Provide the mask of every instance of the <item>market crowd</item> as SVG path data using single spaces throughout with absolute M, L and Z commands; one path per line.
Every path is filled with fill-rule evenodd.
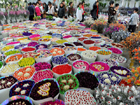
M 60 3 L 60 7 L 59 8 L 56 4 L 56 0 L 52 0 L 54 1 L 52 2 L 49 1 L 47 5 L 44 1 L 44 3 L 41 2 L 41 0 L 39 0 L 35 3 L 31 3 L 31 1 L 28 5 L 28 9 L 30 13 L 29 20 L 33 20 L 34 16 L 41 16 L 42 20 L 44 17 L 45 19 L 47 15 L 55 16 L 61 18 L 67 18 L 71 16 L 71 17 L 76 18 L 77 21 L 82 22 L 84 21 L 84 17 L 86 12 L 85 13 L 84 6 L 85 2 L 83 1 L 81 2 L 77 5 L 76 14 L 74 12 L 73 2 L 70 2 L 68 7 L 66 6 L 65 1 L 66 0 L 64 0 Z M 120 15 L 119 10 L 119 5 L 118 3 L 114 4 L 114 1 L 110 1 L 109 3 L 108 14 L 108 24 L 113 23 L 115 23 L 119 20 L 117 19 Z M 135 32 L 136 28 L 137 27 L 138 27 L 139 20 L 138 9 L 139 8 L 135 8 L 133 14 L 131 16 L 129 23 L 128 22 L 129 26 L 128 31 L 131 32 Z M 99 16 L 98 17 L 99 11 L 99 1 L 95 0 L 97 1 L 93 4 L 93 7 L 91 11 L 90 12 L 91 17 L 95 20 L 97 20 Z

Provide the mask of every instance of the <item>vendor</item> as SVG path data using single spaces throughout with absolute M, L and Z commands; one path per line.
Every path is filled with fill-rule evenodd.
M 138 8 L 136 8 L 135 7 L 134 12 L 131 16 L 129 23 L 129 26 L 128 31 L 131 32 L 135 32 L 136 28 L 137 26 L 138 28 L 139 21 Z

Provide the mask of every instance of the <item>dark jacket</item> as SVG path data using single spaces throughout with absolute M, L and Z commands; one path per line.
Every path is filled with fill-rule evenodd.
M 73 7 L 68 7 L 68 16 L 72 16 L 73 18 Z
M 92 18 L 97 19 L 98 18 L 97 11 L 97 5 L 95 3 L 93 6 L 93 10 L 92 8 L 91 13 Z M 98 13 L 99 13 L 99 12 L 98 11 Z
M 108 14 L 108 23 L 113 23 L 115 20 L 114 15 L 115 17 L 116 11 L 114 9 L 114 7 L 109 7 Z
M 28 8 L 28 9 L 30 13 L 30 15 L 34 15 L 34 11 L 35 13 L 33 6 L 30 5 Z
M 45 12 L 49 11 L 48 10 L 48 5 L 46 4 L 44 8 Z
M 64 6 L 62 7 L 60 7 L 58 11 L 58 15 L 61 19 L 62 18 L 65 16 L 65 10 Z

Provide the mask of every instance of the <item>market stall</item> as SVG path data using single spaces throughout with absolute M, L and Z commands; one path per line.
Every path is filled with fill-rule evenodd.
M 124 105 L 126 104 L 131 105 L 139 104 L 140 92 L 140 78 L 139 55 L 140 51 L 138 46 L 140 33 L 131 34 L 126 32 L 126 28 L 125 25 L 117 23 L 118 24 L 113 24 L 108 28 L 106 28 L 106 20 L 99 20 L 92 23 L 90 28 L 86 28 L 86 27 L 83 23 L 79 23 L 75 21 L 71 21 L 66 19 L 61 19 L 53 17 L 54 18 L 41 20 L 36 18 L 36 21 L 27 21 L 4 25 L 3 26 L 2 34 L 3 38 L 1 43 L 0 51 L 1 49 L 0 64 L 0 95 L 4 95 L 0 100 L 1 105 L 19 104 L 23 105 L 39 105 L 37 104 L 46 105 L 72 105 L 76 104 L 81 105 L 111 105 L 111 103 L 115 105 L 119 104 Z

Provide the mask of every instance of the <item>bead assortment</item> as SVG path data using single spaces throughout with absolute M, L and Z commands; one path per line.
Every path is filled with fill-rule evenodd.
M 46 62 L 38 62 L 40 63 L 36 63 L 34 66 L 36 70 L 36 71 L 48 69 L 51 69 L 51 64 L 50 64 Z
M 5 76 L 13 74 L 19 67 L 20 66 L 16 63 L 11 63 L 13 64 L 8 64 L 2 68 L 2 70 L 0 72 L 1 76 Z
M 68 63 L 68 59 L 66 57 L 62 56 L 57 56 L 52 58 L 52 63 L 56 64 L 60 65 L 58 64 L 63 64 Z
M 64 74 L 66 75 L 62 75 L 57 78 L 58 83 L 60 86 L 60 93 L 63 94 L 68 90 L 71 89 L 77 89 L 79 87 L 79 83 L 77 79 L 74 75 L 68 74 Z
M 30 66 L 26 66 L 28 67 L 21 68 L 12 75 L 16 78 L 16 79 L 20 81 L 23 80 L 30 79 L 33 75 L 35 71 L 35 68 Z
M 44 99 L 51 97 L 54 98 L 57 94 L 58 96 L 59 90 L 58 84 L 55 80 L 51 79 L 45 79 L 47 80 L 43 80 L 41 81 L 36 83 L 32 89 L 31 94 L 30 92 L 30 97 L 35 100 L 39 100 Z M 46 95 L 44 95 L 44 90 L 43 93 L 38 93 L 39 89 L 40 91 L 39 87 L 43 86 L 47 83 L 50 83 L 52 85 L 48 87 L 51 89 L 49 89 L 49 93 Z M 43 90 L 46 89 L 45 86 Z
M 77 90 L 79 89 L 75 90 L 70 90 L 65 93 L 65 104 L 68 105 L 97 105 L 96 101 L 92 95 L 90 95 L 92 94 L 87 91 L 83 90 Z M 85 101 L 86 100 L 88 101 Z
M 34 64 L 35 63 L 35 59 L 31 57 L 27 58 L 25 58 L 21 59 L 18 63 L 20 67 L 29 66 Z
M 8 76 L 6 77 L 1 77 L 0 80 L 0 90 L 4 89 L 9 88 L 18 81 L 12 76 Z
M 26 80 L 19 82 L 14 85 L 10 90 L 10 97 L 16 95 L 22 95 L 29 96 L 31 90 L 34 85 L 34 81 L 29 80 Z
M 72 71 L 72 67 L 71 66 L 67 64 L 62 64 L 64 65 L 60 65 L 53 67 L 52 71 L 55 73 L 60 75 L 70 73 Z
M 53 78 L 53 74 L 52 71 L 48 70 L 42 70 L 38 71 L 34 74 L 32 79 L 37 83 L 38 82 L 44 79 L 49 78 Z

